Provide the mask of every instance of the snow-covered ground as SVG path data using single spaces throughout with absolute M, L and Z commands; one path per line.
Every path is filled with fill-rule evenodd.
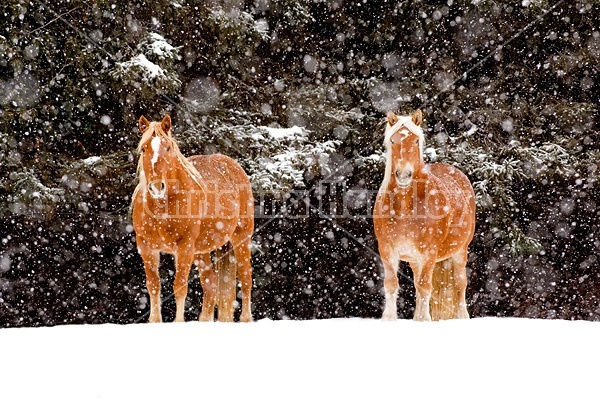
M 474 397 L 581 397 L 599 396 L 598 361 L 600 354 L 600 324 L 581 321 L 539 320 L 508 318 L 480 318 L 429 323 L 419 323 L 408 320 L 390 322 L 368 319 L 341 319 L 306 321 L 278 321 L 262 320 L 249 324 L 233 324 L 189 322 L 184 324 L 78 325 L 43 328 L 0 329 L 0 397 L 19 397 L 175 397 L 419 397 L 423 396 Z

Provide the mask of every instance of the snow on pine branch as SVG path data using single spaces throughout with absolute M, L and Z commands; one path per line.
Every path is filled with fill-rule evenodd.
M 8 203 L 8 209 L 14 214 L 30 214 L 34 212 L 46 213 L 47 214 L 51 213 L 64 195 L 64 189 L 49 187 L 42 183 L 36 174 L 33 169 L 23 169 L 25 170 L 10 172 L 9 179 L 13 187 L 11 190 L 14 194 L 6 198 Z
M 159 34 L 150 31 L 148 40 L 141 43 L 140 48 L 146 53 L 152 54 L 162 60 L 179 60 L 180 56 L 178 55 L 178 51 L 180 47 L 174 47 L 167 42 L 164 37 Z
M 295 188 L 305 188 L 304 174 L 308 171 L 317 174 L 329 173 L 329 156 L 336 151 L 339 141 L 331 140 L 320 142 L 312 140 L 307 129 L 297 126 L 287 128 L 256 126 L 250 123 L 241 123 L 232 125 L 221 125 L 212 129 L 205 133 L 190 131 L 183 132 L 182 141 L 187 148 L 205 148 L 209 146 L 215 147 L 215 151 L 230 155 L 238 161 L 248 173 L 255 190 L 268 194 L 287 192 Z
M 275 128 L 262 126 L 254 129 L 252 137 L 262 144 L 258 156 L 248 163 L 251 179 L 254 187 L 259 190 L 269 192 L 289 191 L 294 188 L 304 188 L 304 173 L 309 169 L 318 168 L 320 172 L 327 173 L 328 169 L 329 154 L 335 152 L 338 141 L 310 142 L 308 132 L 303 128 L 296 126 L 289 128 Z
M 259 36 L 262 40 L 269 41 L 268 29 L 268 25 L 265 20 L 255 21 L 253 16 L 249 13 L 238 9 L 234 7 L 227 11 L 220 7 L 216 7 L 211 9 L 208 17 L 209 21 L 225 31 L 235 31 L 250 32 Z
M 179 89 L 182 84 L 175 70 L 174 65 L 176 61 L 180 59 L 178 52 L 180 47 L 174 47 L 169 44 L 164 37 L 156 33 L 150 32 L 144 38 L 137 46 L 135 52 L 128 61 L 117 62 L 114 68 L 111 72 L 112 77 L 134 87 L 139 88 L 139 82 L 143 83 L 144 87 L 152 93 L 155 93 L 157 89 L 160 91 L 172 92 Z
M 532 172 L 536 175 L 545 175 L 552 172 L 557 173 L 562 176 L 567 176 L 574 173 L 575 166 L 573 157 L 560 145 L 553 143 L 545 143 L 539 146 L 534 146 L 525 148 L 521 147 L 517 151 L 523 158 L 525 163 Z
M 332 141 L 322 143 L 307 143 L 301 148 L 289 148 L 283 152 L 272 156 L 260 159 L 251 167 L 252 171 L 251 179 L 254 187 L 260 190 L 270 192 L 275 192 L 288 191 L 294 188 L 305 188 L 304 175 L 307 169 L 318 168 L 323 175 L 332 172 L 328 166 L 329 160 L 329 154 L 335 152 L 336 147 L 336 143 Z

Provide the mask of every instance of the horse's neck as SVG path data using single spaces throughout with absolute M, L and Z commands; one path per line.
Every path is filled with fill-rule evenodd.
M 199 189 L 199 188 L 190 175 L 188 171 L 184 168 L 182 164 L 178 161 L 176 166 L 172 172 L 172 179 L 178 182 L 178 189 L 183 190 L 189 191 L 190 190 Z
M 187 171 L 182 165 L 179 165 L 169 172 L 167 176 L 167 190 L 163 199 L 157 200 L 151 197 L 147 188 L 144 193 L 148 209 L 154 214 L 163 217 L 171 215 L 192 215 L 195 217 L 201 216 L 202 203 L 206 200 L 205 190 L 197 184 Z
M 202 181 L 197 182 L 183 164 L 181 160 L 177 159 L 176 163 L 169 174 L 169 179 L 176 181 L 179 189 L 185 191 L 204 191 L 204 186 L 202 185 Z
M 200 193 L 203 197 L 205 191 L 203 187 L 198 185 L 198 184 L 184 167 L 178 159 L 176 166 L 173 167 L 167 175 L 167 184 L 168 188 L 166 194 L 168 198 L 168 203 L 174 203 L 181 196 L 188 196 L 192 194 L 197 195 Z M 146 189 L 144 193 L 149 198 L 151 198 L 148 190 Z

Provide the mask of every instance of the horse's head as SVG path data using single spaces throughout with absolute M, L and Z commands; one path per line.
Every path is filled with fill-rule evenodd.
M 161 122 L 150 122 L 142 115 L 139 120 L 139 127 L 143 135 L 138 147 L 138 153 L 140 154 L 139 173 L 143 173 L 143 178 L 147 184 L 147 188 L 151 196 L 156 199 L 164 198 L 167 188 L 168 176 L 176 160 L 176 150 L 175 143 L 171 136 L 171 119 L 169 115 L 166 115 Z
M 385 143 L 387 150 L 386 169 L 395 180 L 397 185 L 402 188 L 406 188 L 410 186 L 414 175 L 421 169 L 423 162 L 423 144 L 424 137 L 420 126 L 422 122 L 422 112 L 418 110 L 411 116 L 399 117 L 394 113 L 390 111 L 387 115 L 387 123 L 385 135 Z

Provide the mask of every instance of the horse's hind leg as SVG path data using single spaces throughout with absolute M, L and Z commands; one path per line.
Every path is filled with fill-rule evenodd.
M 467 258 L 467 250 L 462 251 L 457 253 L 451 258 L 454 271 L 454 276 L 455 296 L 458 300 L 455 318 L 460 319 L 468 319 L 469 315 L 467 309 L 466 298 L 467 276 L 466 270 Z
M 238 267 L 238 279 L 241 283 L 242 299 L 242 310 L 240 318 L 240 321 L 245 322 L 252 322 L 251 303 L 252 277 L 251 254 L 251 240 L 249 235 L 245 236 L 241 234 L 234 234 L 232 241 L 234 253 Z
M 162 322 L 161 309 L 161 287 L 159 273 L 160 255 L 160 251 L 143 248 L 139 248 L 139 252 L 143 260 L 146 277 L 146 284 L 150 300 L 150 307 L 151 307 L 149 319 L 150 323 Z
M 200 254 L 196 254 L 194 262 L 198 268 L 199 276 L 203 292 L 202 310 L 198 321 L 206 321 L 210 322 L 214 321 L 214 313 L 216 298 L 216 292 L 217 280 L 215 271 L 211 260 L 210 253 L 204 253 Z

